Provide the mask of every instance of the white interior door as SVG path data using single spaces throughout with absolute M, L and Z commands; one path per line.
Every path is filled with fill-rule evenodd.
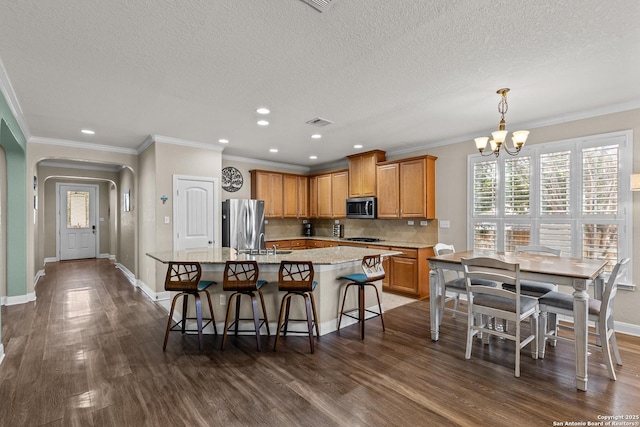
M 57 197 L 58 203 L 58 237 L 59 260 L 64 260 L 90 258 L 95 258 L 97 251 L 97 224 L 96 211 L 98 187 L 94 185 L 85 185 L 79 184 L 75 185 L 59 184 Z
M 218 201 L 217 196 L 217 182 L 216 178 L 174 176 L 174 231 L 175 235 L 174 246 L 175 250 L 218 247 L 216 222 Z

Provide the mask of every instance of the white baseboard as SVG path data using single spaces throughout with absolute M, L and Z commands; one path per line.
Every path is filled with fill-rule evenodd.
M 122 271 L 122 272 L 129 281 L 131 285 L 136 286 L 136 279 L 135 275 L 126 268 L 123 264 L 115 262 L 115 266 L 116 268 Z
M 4 297 L 3 305 L 9 306 L 14 305 L 22 304 L 34 301 L 36 300 L 36 295 L 34 291 L 25 295 L 13 296 L 8 296 Z
M 101 254 L 97 255 L 97 258 L 106 258 L 110 259 L 115 260 L 115 255 L 112 255 L 108 253 L 103 253 L 105 254 Z
M 48 257 L 44 259 L 44 264 L 47 265 L 45 264 L 53 262 L 57 262 L 59 261 L 57 257 Z
M 5 356 L 3 344 L 1 342 L 0 344 L 0 364 L 1 364 Z
M 45 270 L 39 270 L 36 274 L 36 275 L 34 279 L 34 289 L 36 288 L 38 281 L 40 278 L 46 275 Z

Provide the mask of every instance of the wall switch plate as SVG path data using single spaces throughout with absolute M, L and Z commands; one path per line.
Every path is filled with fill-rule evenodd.
M 451 228 L 450 227 L 450 221 L 448 220 L 441 220 L 439 223 L 440 228 L 447 229 Z
M 410 226 L 414 225 L 414 221 L 413 220 L 409 220 L 408 222 L 407 220 L 407 224 Z
M 164 222 L 165 224 L 169 224 L 170 222 L 170 218 L 169 216 L 165 216 L 164 218 Z
M 226 295 L 224 294 L 220 294 L 219 297 L 219 301 L 222 306 L 226 305 Z
M 340 224 L 340 220 L 335 220 L 334 223 L 336 224 Z
M 421 221 L 420 222 L 420 226 L 427 226 L 428 224 L 429 223 L 425 220 Z

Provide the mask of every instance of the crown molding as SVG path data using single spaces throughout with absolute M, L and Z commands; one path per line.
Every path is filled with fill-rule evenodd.
M 638 109 L 640 109 L 640 100 L 636 100 L 625 103 L 589 110 L 567 114 L 557 117 L 528 122 L 516 123 L 509 126 L 515 129 L 533 129 L 586 119 Z M 387 156 L 392 156 L 410 153 L 443 146 L 464 142 L 470 142 L 482 132 L 472 135 L 465 135 L 453 138 L 403 149 L 387 151 Z M 492 132 L 487 130 L 486 135 Z
M 69 147 L 74 148 L 87 149 L 110 152 L 125 154 L 131 154 L 135 155 L 139 154 L 137 150 L 133 149 L 97 144 L 51 138 L 41 137 L 32 137 L 28 139 L 28 143 L 32 143 L 50 145 Z
M 312 169 L 309 167 L 291 164 L 255 159 L 237 156 L 222 154 L 222 161 L 234 161 L 252 164 L 264 166 L 268 166 L 280 168 L 284 168 L 298 171 L 302 172 L 307 173 Z
M 141 153 L 153 143 L 156 142 L 175 145 L 204 149 L 214 151 L 222 152 L 224 149 L 224 147 L 220 147 L 212 144 L 189 140 L 159 135 L 149 135 L 141 145 L 136 150 L 137 154 Z
M 26 140 L 30 139 L 31 135 L 30 131 L 16 95 L 11 84 L 1 59 L 0 60 L 0 90 L 2 93 Z
M 69 169 L 92 170 L 110 172 L 118 172 L 123 169 L 123 165 L 100 165 L 95 163 L 83 162 L 57 161 L 50 159 L 39 161 L 38 166 L 50 167 L 65 168 Z

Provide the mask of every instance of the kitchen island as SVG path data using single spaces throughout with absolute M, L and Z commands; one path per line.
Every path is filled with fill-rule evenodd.
M 164 264 L 172 262 L 199 262 L 203 271 L 202 280 L 213 280 L 219 283 L 209 288 L 212 298 L 216 320 L 220 331 L 223 326 L 226 309 L 226 294 L 222 289 L 222 276 L 226 260 L 256 260 L 260 270 L 260 278 L 270 282 L 262 288 L 264 295 L 271 331 L 276 330 L 278 312 L 283 293 L 278 292 L 277 283 L 280 261 L 310 261 L 314 264 L 315 280 L 318 284 L 314 292 L 316 302 L 320 335 L 330 333 L 336 330 L 342 292 L 346 281 L 336 279 L 340 276 L 362 272 L 361 261 L 365 255 L 380 255 L 385 258 L 399 253 L 392 250 L 343 246 L 339 247 L 321 248 L 254 255 L 239 253 L 233 248 L 219 248 L 148 253 L 147 255 Z M 291 309 L 291 318 L 304 318 L 303 304 L 293 302 Z M 367 309 L 378 310 L 374 290 L 367 290 L 366 302 L 372 306 Z M 345 307 L 357 308 L 357 296 L 354 292 L 348 296 Z M 249 305 L 244 301 L 240 317 L 250 317 Z M 348 326 L 356 321 L 345 317 L 340 327 Z M 381 280 L 376 285 L 381 293 Z M 295 324 L 290 330 L 295 330 Z

